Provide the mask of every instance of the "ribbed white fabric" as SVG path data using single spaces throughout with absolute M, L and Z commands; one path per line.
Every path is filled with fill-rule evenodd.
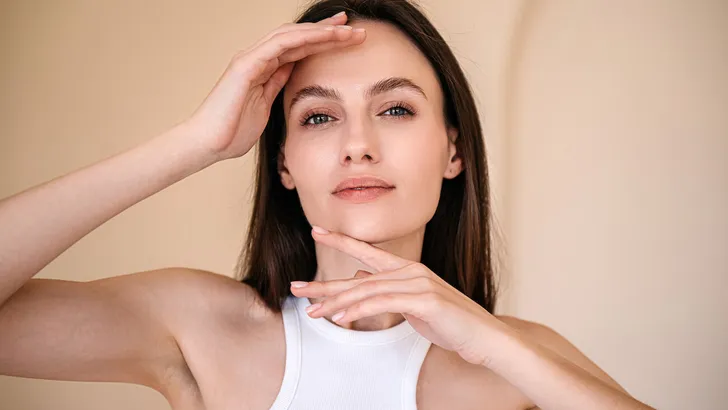
M 342 328 L 323 318 L 312 319 L 304 309 L 311 304 L 308 298 L 289 297 L 285 300 L 282 311 L 286 343 L 286 355 L 285 370 L 282 385 L 271 410 L 396 410 L 416 410 L 416 388 L 421 366 L 431 343 L 420 335 L 405 321 L 391 328 L 377 331 L 358 331 Z

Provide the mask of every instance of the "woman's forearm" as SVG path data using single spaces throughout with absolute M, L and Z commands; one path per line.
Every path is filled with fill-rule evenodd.
M 490 340 L 488 348 L 493 353 L 490 360 L 485 365 L 515 386 L 535 403 L 539 409 L 547 410 L 588 409 L 653 409 L 621 391 L 611 386 L 555 352 L 530 339 L 526 335 L 514 330 L 506 330 Z
M 184 127 L 180 125 L 138 146 L 119 154 L 26 190 L 0 201 L 0 305 L 34 275 L 76 242 L 102 224 L 136 203 L 215 162 L 212 155 L 206 154 Z

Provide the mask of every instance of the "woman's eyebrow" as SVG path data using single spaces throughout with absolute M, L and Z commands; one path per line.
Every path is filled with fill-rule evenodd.
M 365 91 L 364 95 L 366 99 L 370 99 L 377 95 L 397 89 L 409 89 L 420 94 L 426 99 L 428 99 L 423 89 L 413 81 L 409 79 L 401 77 L 391 77 L 378 81 L 373 84 Z M 297 92 L 292 99 L 289 110 L 293 108 L 294 105 L 302 100 L 309 98 L 317 98 L 330 99 L 339 102 L 343 100 L 340 94 L 336 89 L 325 87 L 318 85 L 312 85 L 303 88 Z

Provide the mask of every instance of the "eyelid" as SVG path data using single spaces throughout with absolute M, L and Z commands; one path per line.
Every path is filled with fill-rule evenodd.
M 387 104 L 382 110 L 382 112 L 384 112 L 393 108 L 401 107 L 402 108 L 410 112 L 412 116 L 413 115 L 417 114 L 417 110 L 411 105 L 404 101 L 395 101 Z
M 304 112 L 300 118 L 299 123 L 302 127 L 314 128 L 326 126 L 337 119 L 330 109 L 324 108 L 313 108 Z M 398 119 L 402 119 L 406 117 L 412 117 L 417 114 L 417 110 L 410 104 L 404 101 L 391 101 L 378 110 L 377 116 L 391 117 Z M 326 116 L 331 118 L 332 120 L 322 124 L 307 124 L 310 119 L 315 116 Z M 404 115 L 384 115 L 385 112 L 394 108 L 401 108 L 409 112 Z
M 327 116 L 336 120 L 336 116 L 329 110 L 324 108 L 314 108 L 306 111 L 301 117 L 299 121 L 299 125 L 306 127 L 314 127 L 323 126 L 329 123 L 324 124 L 306 124 L 313 116 Z

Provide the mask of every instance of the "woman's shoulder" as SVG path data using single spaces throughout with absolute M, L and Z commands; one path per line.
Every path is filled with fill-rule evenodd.
M 148 280 L 152 282 L 158 282 L 165 291 L 160 293 L 160 297 L 166 299 L 160 303 L 172 306 L 184 305 L 189 314 L 200 314 L 208 318 L 224 318 L 229 315 L 238 320 L 254 322 L 265 321 L 270 319 L 276 315 L 267 307 L 254 288 L 229 276 L 207 270 L 185 267 L 172 267 L 154 271 Z

